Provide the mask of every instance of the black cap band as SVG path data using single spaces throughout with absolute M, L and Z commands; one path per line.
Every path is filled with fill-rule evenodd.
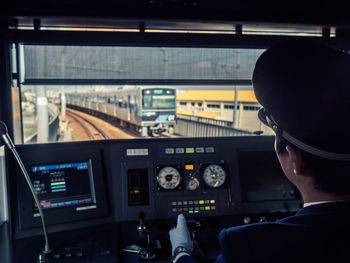
M 258 113 L 259 118 L 264 124 L 273 129 L 275 133 L 282 137 L 300 149 L 305 151 L 316 156 L 332 160 L 343 161 L 350 161 L 350 154 L 343 154 L 330 152 L 319 149 L 316 148 L 306 144 L 292 136 L 288 133 L 286 132 L 282 129 L 280 127 L 270 114 L 263 108 L 261 108 Z

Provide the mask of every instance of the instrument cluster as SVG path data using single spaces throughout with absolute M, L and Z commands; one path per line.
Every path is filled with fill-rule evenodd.
M 156 171 L 157 191 L 172 191 L 183 190 L 194 191 L 200 189 L 216 189 L 224 186 L 227 180 L 227 173 L 224 164 L 203 164 L 203 163 L 195 167 L 195 164 L 191 163 L 182 166 L 180 165 L 172 165 L 156 166 Z

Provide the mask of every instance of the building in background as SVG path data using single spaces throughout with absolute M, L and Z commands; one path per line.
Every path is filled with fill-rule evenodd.
M 262 131 L 266 134 L 273 134 L 271 130 L 263 125 L 259 120 L 257 114 L 261 106 L 257 101 L 253 90 L 239 90 L 237 94 L 236 117 L 234 117 L 235 91 L 233 90 L 188 90 L 181 93 L 177 94 L 177 115 L 188 115 L 206 118 L 221 120 L 230 122 L 234 122 L 233 127 L 237 129 L 253 132 L 258 131 Z

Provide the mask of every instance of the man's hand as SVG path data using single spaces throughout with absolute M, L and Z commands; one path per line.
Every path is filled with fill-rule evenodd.
M 187 249 L 189 253 L 192 253 L 193 247 L 193 243 L 190 237 L 190 234 L 186 225 L 186 221 L 185 217 L 181 214 L 179 214 L 177 219 L 177 223 L 176 227 L 172 228 L 169 232 L 170 239 L 172 247 L 172 255 L 174 255 L 174 250 L 178 247 L 183 247 Z

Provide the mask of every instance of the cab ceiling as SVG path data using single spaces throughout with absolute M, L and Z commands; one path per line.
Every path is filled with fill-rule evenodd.
M 41 18 L 42 23 L 54 23 L 58 20 L 44 21 L 43 18 L 61 18 L 60 23 L 71 24 L 75 17 L 83 17 L 90 21 L 94 20 L 98 20 L 102 18 L 109 21 L 116 19 L 137 19 L 141 21 L 156 20 L 183 21 L 181 22 L 191 21 L 220 24 L 235 23 L 268 23 L 314 25 L 344 27 L 350 25 L 350 17 L 348 14 L 347 1 L 303 1 L 299 0 L 281 1 L 266 1 L 246 0 L 242 1 L 226 0 L 218 0 L 214 1 L 204 0 L 116 0 L 112 1 L 108 0 L 74 0 L 53 0 L 49 1 L 38 0 L 26 1 L 21 0 L 17 1 L 8 1 L 8 6 L 0 10 L 0 15 L 15 18 L 22 17 Z

